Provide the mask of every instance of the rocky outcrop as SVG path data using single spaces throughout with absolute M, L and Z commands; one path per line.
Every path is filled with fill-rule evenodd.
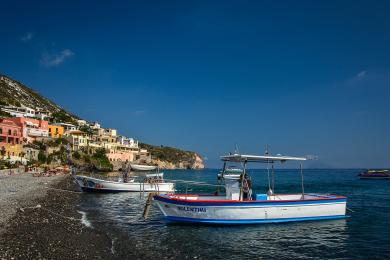
M 152 159 L 151 164 L 158 165 L 160 169 L 204 169 L 204 164 L 202 158 L 196 153 L 194 153 L 193 158 L 192 160 L 182 160 L 177 162 L 163 161 L 165 160 L 156 159 Z

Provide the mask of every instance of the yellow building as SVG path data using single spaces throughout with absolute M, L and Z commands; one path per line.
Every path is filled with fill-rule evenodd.
M 61 138 L 63 136 L 64 132 L 64 127 L 55 125 L 50 125 L 48 126 L 49 130 L 49 136 L 53 138 Z
M 2 143 L 4 144 L 0 144 L 0 150 L 1 152 L 0 159 L 7 160 L 14 162 L 18 161 L 20 162 L 24 156 L 25 155 L 23 151 L 23 145 L 19 144 L 14 144 Z
M 79 130 L 71 130 L 73 131 L 68 131 L 66 135 L 66 139 L 70 142 L 73 151 L 79 150 L 80 148 L 89 146 L 89 139 L 88 135 L 84 132 Z

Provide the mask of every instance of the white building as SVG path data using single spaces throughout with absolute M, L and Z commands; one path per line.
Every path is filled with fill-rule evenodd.
M 138 141 L 137 141 L 132 138 L 128 138 L 124 136 L 118 136 L 118 143 L 119 141 L 120 145 L 125 146 L 131 148 L 138 148 Z
M 36 116 L 36 112 L 34 109 L 24 106 L 20 107 L 12 106 L 4 106 L 0 108 L 2 109 L 1 110 L 8 113 L 12 116 L 17 117 L 34 117 Z
M 41 108 L 37 108 L 36 110 L 35 117 L 42 120 L 46 120 L 49 116 L 50 118 L 52 113 L 49 111 Z
M 64 128 L 64 132 L 76 130 L 76 126 L 72 124 L 68 123 L 55 123 L 51 125 L 62 126 Z
M 77 122 L 78 126 L 82 126 L 87 125 L 87 121 L 85 120 L 77 120 Z
M 94 122 L 90 124 L 90 127 L 93 129 L 100 129 L 101 127 L 101 126 L 98 122 Z

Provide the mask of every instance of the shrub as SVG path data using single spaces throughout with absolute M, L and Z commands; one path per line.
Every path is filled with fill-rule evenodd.
M 78 160 L 82 159 L 81 158 L 81 156 L 79 152 L 77 151 L 76 150 L 73 154 L 73 158 L 77 159 Z
M 38 154 L 38 161 L 43 164 L 44 163 L 46 163 L 47 159 L 46 155 L 45 154 L 41 149 Z

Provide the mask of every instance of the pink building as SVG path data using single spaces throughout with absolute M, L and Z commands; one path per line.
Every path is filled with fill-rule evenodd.
M 110 161 L 129 162 L 133 162 L 135 158 L 135 154 L 139 151 L 116 150 L 118 149 L 108 149 L 108 151 L 106 154 L 106 155 Z
M 38 137 L 48 137 L 48 121 L 36 119 L 20 117 L 16 117 L 14 118 L 8 118 L 7 120 L 14 122 L 17 126 L 21 127 L 22 133 L 22 135 L 25 140 L 25 141 L 30 142 L 34 140 Z
M 19 126 L 14 122 L 8 119 L 0 119 L 0 145 L 3 144 L 9 144 L 13 145 L 18 144 L 22 144 L 23 140 L 22 139 L 22 130 L 20 126 Z

